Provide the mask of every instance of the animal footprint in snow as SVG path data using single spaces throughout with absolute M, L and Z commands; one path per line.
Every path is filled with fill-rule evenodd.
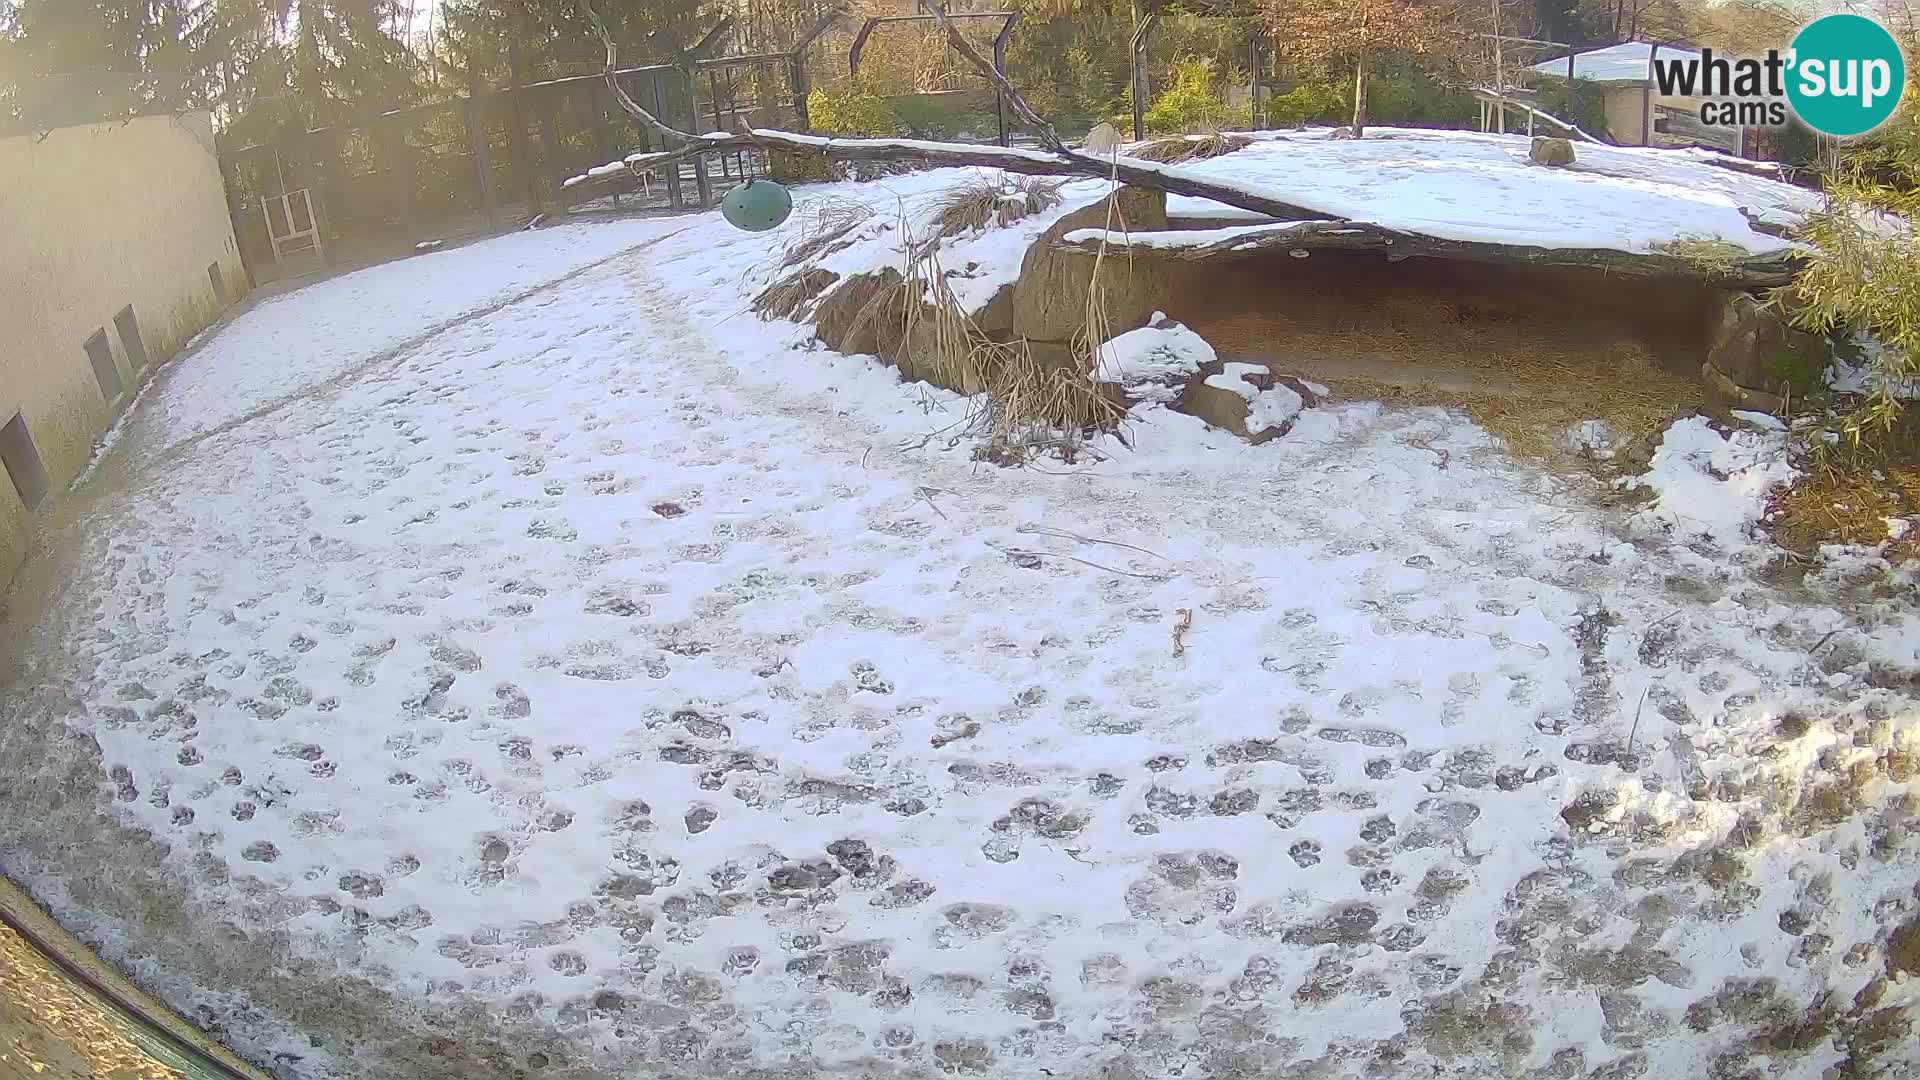
M 875 666 L 871 662 L 862 661 L 853 665 L 851 669 L 856 691 L 885 695 L 893 693 L 894 684 L 880 676 Z
M 1398 733 L 1384 729 L 1364 728 L 1345 728 L 1325 727 L 1316 732 L 1317 738 L 1334 743 L 1355 744 L 1376 748 L 1402 747 L 1406 745 L 1406 739 Z M 1343 698 L 1343 712 L 1345 702 Z

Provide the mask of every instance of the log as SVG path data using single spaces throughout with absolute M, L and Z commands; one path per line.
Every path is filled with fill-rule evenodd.
M 1631 252 L 1594 248 L 1545 248 L 1480 241 L 1447 239 L 1366 222 L 1342 221 L 1290 221 L 1206 231 L 1225 234 L 1194 244 L 1200 233 L 1174 230 L 1123 233 L 1086 230 L 1069 234 L 1054 246 L 1093 255 L 1105 244 L 1107 251 L 1124 250 L 1177 260 L 1246 259 L 1281 253 L 1307 255 L 1320 250 L 1375 251 L 1393 258 L 1428 257 L 1473 262 L 1524 265 L 1582 267 L 1638 276 L 1682 278 L 1731 289 L 1766 288 L 1788 284 L 1805 259 L 1794 251 L 1759 255 L 1722 265 L 1709 265 L 1664 252 Z
M 568 205 L 639 188 L 637 173 L 693 154 L 751 148 L 816 153 L 836 161 L 908 161 L 940 166 L 987 166 L 1021 174 L 1102 179 L 1205 198 L 1278 218 L 1298 220 L 1342 220 L 1336 214 L 1240 188 L 1159 163 L 1123 157 L 1104 159 L 1073 151 L 1052 152 L 985 145 L 902 139 L 859 139 L 804 135 L 769 129 L 756 129 L 737 135 L 692 137 L 694 142 L 672 151 L 631 155 L 619 164 L 624 168 L 605 167 L 568 181 L 562 200 Z

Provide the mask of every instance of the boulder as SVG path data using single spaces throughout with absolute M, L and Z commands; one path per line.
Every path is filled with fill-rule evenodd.
M 831 350 L 849 354 L 890 355 L 897 350 L 905 334 L 904 318 L 899 304 L 886 302 L 901 288 L 902 276 L 893 267 L 887 267 L 876 273 L 855 275 L 842 281 L 819 301 L 814 317 L 816 337 Z
M 1725 292 L 1709 311 L 1707 364 L 1731 385 L 1778 399 L 1788 387 L 1798 386 L 1801 394 L 1816 385 L 1830 358 L 1830 348 L 1825 338 L 1793 328 L 1778 310 L 1743 292 Z
M 1531 141 L 1529 154 L 1532 161 L 1538 164 L 1557 167 L 1571 165 L 1575 160 L 1575 153 L 1572 142 L 1566 138 L 1535 136 Z
M 1156 311 L 1146 326 L 1117 335 L 1102 345 L 1094 375 L 1096 383 L 1117 388 L 1121 399 L 1129 404 L 1150 403 L 1171 404 L 1179 400 L 1186 386 L 1204 369 L 1218 370 L 1217 355 L 1209 343 L 1197 333 Z
M 1037 239 L 1027 251 L 1012 298 L 1012 331 L 1032 341 L 1063 343 L 1072 341 L 1083 329 L 1096 258 L 1092 253 L 1054 247 L 1060 239 L 1073 230 L 1104 227 L 1108 220 L 1107 198 L 1065 215 Z M 1115 333 L 1145 326 L 1166 293 L 1169 275 L 1163 261 L 1136 253 L 1133 257 L 1110 254 L 1100 266 L 1102 289 L 1109 325 Z M 1161 230 L 1167 227 L 1164 192 L 1122 186 L 1113 197 L 1116 229 L 1123 221 L 1127 230 Z
M 1287 433 L 1306 402 L 1299 391 L 1272 375 L 1265 365 L 1234 362 L 1217 362 L 1202 370 L 1199 377 L 1188 383 L 1174 408 L 1257 444 Z
M 1787 406 L 1785 397 L 1741 385 L 1717 368 L 1711 361 L 1703 365 L 1701 374 L 1712 398 L 1724 406 L 1775 414 L 1783 413 Z

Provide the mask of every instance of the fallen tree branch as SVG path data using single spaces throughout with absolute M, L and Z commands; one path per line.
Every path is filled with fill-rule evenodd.
M 836 161 L 908 161 L 937 166 L 986 166 L 1021 174 L 1117 180 L 1126 184 L 1204 198 L 1278 218 L 1298 220 L 1340 220 L 1329 212 L 1249 191 L 1156 163 L 1123 157 L 1103 160 L 1079 153 L 1064 155 L 1020 148 L 906 139 L 860 139 L 805 135 L 758 128 L 740 135 L 695 137 L 697 142 L 674 150 L 631 155 L 616 167 L 604 167 L 566 182 L 562 200 L 569 205 L 639 188 L 636 172 L 700 153 L 753 148 L 817 154 Z
M 1550 248 L 1442 238 L 1364 222 L 1342 221 L 1297 221 L 1209 231 L 1226 234 L 1195 244 L 1196 233 L 1175 230 L 1104 234 L 1105 245 L 1181 260 L 1244 259 L 1284 253 L 1305 255 L 1318 250 L 1374 251 L 1396 257 L 1431 257 L 1473 262 L 1586 267 L 1639 276 L 1684 278 L 1730 288 L 1759 288 L 1787 284 L 1805 260 L 1793 252 L 1751 256 L 1722 266 L 1706 267 L 1686 258 L 1660 252 L 1631 252 L 1599 248 Z M 1102 244 L 1101 229 L 1071 232 L 1056 247 L 1094 254 Z

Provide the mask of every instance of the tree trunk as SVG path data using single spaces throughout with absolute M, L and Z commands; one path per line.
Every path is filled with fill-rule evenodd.
M 1352 121 L 1352 133 L 1355 138 L 1363 137 L 1366 116 L 1366 95 L 1368 71 L 1368 52 L 1363 48 L 1359 54 L 1355 77 L 1354 94 L 1354 105 Z

